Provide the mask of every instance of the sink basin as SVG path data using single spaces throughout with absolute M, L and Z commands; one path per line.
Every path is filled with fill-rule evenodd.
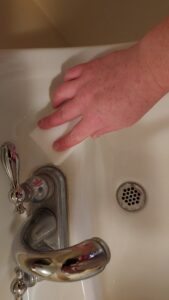
M 112 257 L 104 272 L 93 278 L 81 282 L 65 283 L 41 282 L 25 294 L 24 300 L 44 300 L 48 297 L 52 300 L 59 298 L 65 300 L 71 297 L 75 297 L 80 300 L 144 300 L 168 300 L 169 290 L 168 280 L 169 276 L 169 220 L 168 216 L 169 146 L 168 138 L 169 126 L 169 96 L 167 95 L 133 127 L 113 133 L 108 134 L 95 140 L 88 139 L 62 163 L 60 167 L 68 179 L 69 206 L 70 244 L 74 244 L 93 236 L 98 236 L 104 239 L 110 247 Z M 77 63 L 83 62 L 103 52 L 128 46 L 126 45 L 117 45 L 106 47 L 98 47 L 44 50 L 0 51 L 0 97 L 1 101 L 0 120 L 0 143 L 9 140 L 16 144 L 21 160 L 21 181 L 25 180 L 35 168 L 50 162 L 43 150 L 33 141 L 30 135 L 36 125 L 36 120 L 45 112 L 49 102 L 49 88 L 53 79 L 57 74 L 57 82 L 61 82 L 61 68 L 65 69 Z M 14 267 L 11 250 L 12 242 L 17 231 L 24 220 L 14 214 L 12 205 L 8 200 L 9 183 L 1 167 L 0 169 L 1 194 L 0 199 L 0 235 L 1 239 L 0 260 L 0 286 L 2 299 L 8 299 L 12 297 L 9 290 L 10 283 L 14 275 L 13 271 Z M 116 197 L 116 192 L 121 183 L 135 181 L 145 189 L 147 199 L 145 207 L 141 210 L 136 212 L 127 212 L 119 206 Z

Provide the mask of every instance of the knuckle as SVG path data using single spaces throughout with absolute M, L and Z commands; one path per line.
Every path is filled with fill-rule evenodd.
M 70 77 L 73 72 L 74 72 L 74 68 L 69 68 L 71 69 L 68 69 L 65 71 L 64 78 L 69 78 L 69 75 Z
M 73 68 L 70 68 L 65 71 L 65 76 L 69 76 L 70 73 L 71 75 L 71 71 L 72 73 Z

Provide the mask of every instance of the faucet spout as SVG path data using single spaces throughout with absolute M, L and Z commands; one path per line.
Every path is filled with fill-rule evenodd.
M 39 280 L 66 281 L 71 281 L 82 280 L 90 277 L 95 275 L 103 270 L 110 259 L 110 252 L 108 247 L 102 239 L 98 238 L 94 238 L 92 239 L 86 240 L 78 244 L 71 247 L 66 248 L 57 250 L 46 251 L 42 253 L 38 252 L 27 247 L 22 247 L 22 249 L 16 253 L 16 259 L 18 264 L 22 270 L 29 274 L 37 276 Z

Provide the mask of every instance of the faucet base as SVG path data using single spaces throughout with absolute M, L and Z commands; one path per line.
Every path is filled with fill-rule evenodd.
M 41 209 L 41 211 L 47 209 L 53 216 L 55 218 L 56 234 L 55 238 L 51 239 L 56 242 L 55 243 L 54 247 L 58 249 L 68 247 L 69 243 L 68 222 L 68 213 L 67 192 L 67 188 L 66 179 L 64 175 L 59 168 L 53 165 L 47 165 L 36 169 L 32 176 L 27 182 L 30 186 L 30 181 L 37 190 L 36 196 L 39 193 L 43 193 L 42 189 L 44 188 L 46 194 L 46 189 L 48 191 L 45 198 L 41 199 L 42 200 L 37 200 L 37 198 L 32 198 L 34 205 L 31 205 L 33 212 L 32 210 L 31 214 L 35 214 L 35 210 Z M 41 186 L 41 182 L 45 182 L 45 185 Z M 39 178 L 39 183 L 34 180 Z M 45 227 L 41 224 L 43 229 Z M 51 248 L 51 243 L 50 246 Z

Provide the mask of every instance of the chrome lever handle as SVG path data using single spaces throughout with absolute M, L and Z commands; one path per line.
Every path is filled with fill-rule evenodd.
M 4 167 L 6 173 L 12 185 L 12 187 L 10 195 L 10 200 L 14 203 L 17 212 L 22 213 L 26 210 L 23 204 L 25 197 L 25 193 L 23 189 L 19 183 L 19 156 L 16 150 L 16 148 L 14 144 L 10 142 L 7 142 L 1 146 L 1 160 Z
M 15 188 L 19 185 L 19 157 L 17 151 L 16 153 L 16 149 L 15 145 L 9 142 L 8 142 L 1 146 L 1 160 L 7 175 L 9 178 L 14 189 Z

